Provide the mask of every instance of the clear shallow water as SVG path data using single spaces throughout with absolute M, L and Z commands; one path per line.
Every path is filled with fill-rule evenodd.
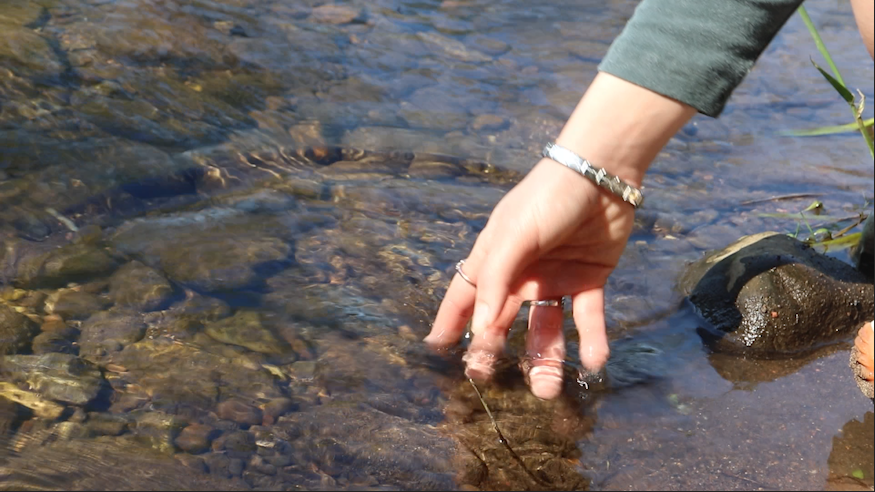
M 68 403 L 59 419 L 36 418 L 19 406 L 8 407 L 0 475 L 3 488 L 255 488 L 538 488 L 502 448 L 454 358 L 433 357 L 420 345 L 457 259 L 465 254 L 500 195 L 532 165 L 542 145 L 556 134 L 595 72 L 597 63 L 634 8 L 634 2 L 582 5 L 578 2 L 350 2 L 331 12 L 308 2 L 45 2 L 13 2 L 0 15 L 0 208 L 4 301 L 30 315 L 43 337 L 33 351 L 66 351 L 97 364 L 104 389 L 86 405 Z M 872 200 L 872 165 L 857 135 L 812 139 L 780 138 L 781 130 L 845 123 L 849 111 L 807 61 L 816 50 L 799 18 L 793 17 L 717 120 L 696 117 L 656 160 L 647 181 L 648 204 L 609 288 L 608 320 L 613 338 L 647 339 L 666 347 L 666 378 L 611 394 L 539 402 L 530 397 L 513 371 L 484 393 L 507 438 L 530 468 L 544 471 L 554 488 L 634 489 L 810 489 L 872 486 L 872 407 L 851 380 L 845 346 L 796 367 L 708 358 L 673 283 L 686 263 L 751 232 L 796 229 L 793 221 L 763 218 L 758 214 L 801 211 L 812 199 L 755 201 L 789 193 L 816 193 L 830 215 L 853 215 Z M 872 67 L 845 1 L 808 6 L 848 83 L 871 97 Z M 42 256 L 70 243 L 64 257 L 80 258 L 67 270 L 47 268 Z M 135 285 L 151 286 L 152 303 L 131 303 Z

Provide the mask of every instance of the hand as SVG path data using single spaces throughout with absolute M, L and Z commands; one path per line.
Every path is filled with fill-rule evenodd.
M 503 351 L 509 328 L 524 300 L 552 300 L 571 295 L 574 320 L 580 336 L 580 360 L 587 370 L 598 371 L 609 356 L 604 313 L 604 286 L 622 254 L 632 228 L 634 211 L 632 206 L 602 190 L 582 176 L 548 159 L 544 159 L 498 203 L 463 266 L 463 270 L 474 286 L 456 274 L 441 304 L 432 329 L 424 341 L 437 348 L 453 345 L 460 340 L 473 313 L 472 340 L 466 356 L 466 376 L 482 380 L 492 377 L 494 361 Z M 566 355 L 562 307 L 532 306 L 529 317 L 526 352 L 531 361 L 528 379 L 534 395 L 547 400 L 558 396 L 562 388 L 562 365 Z

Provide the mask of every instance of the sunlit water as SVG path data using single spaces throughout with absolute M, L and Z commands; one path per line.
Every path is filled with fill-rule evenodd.
M 84 404 L 63 400 L 63 414 L 48 418 L 0 400 L 0 489 L 538 489 L 808 489 L 873 487 L 872 404 L 859 393 L 847 366 L 848 346 L 841 345 L 802 363 L 754 362 L 707 354 L 694 330 L 698 325 L 673 284 L 687 263 L 746 234 L 769 230 L 795 232 L 797 221 L 762 217 L 763 213 L 798 212 L 819 198 L 830 217 L 854 216 L 872 204 L 872 163 L 859 134 L 802 139 L 779 136 L 780 131 L 848 122 L 849 109 L 809 63 L 816 50 L 799 17 L 792 18 L 717 120 L 697 116 L 660 154 L 645 182 L 647 200 L 621 264 L 608 283 L 608 324 L 612 339 L 631 338 L 661 347 L 662 378 L 612 393 L 586 392 L 572 383 L 561 400 L 543 403 L 530 396 L 514 369 L 482 391 L 509 443 L 538 478 L 534 481 L 502 445 L 462 371 L 458 355 L 436 356 L 421 346 L 457 259 L 465 256 L 493 206 L 533 163 L 544 143 L 554 138 L 596 71 L 597 64 L 634 9 L 635 2 L 345 2 L 332 9 L 308 1 L 168 1 L 6 0 L 0 12 L 0 284 L 3 302 L 30 316 L 37 338 L 24 353 L 68 353 L 95 364 L 100 389 Z M 859 87 L 871 101 L 873 66 L 862 45 L 846 1 L 829 0 L 808 7 L 849 86 Z M 512 334 L 511 361 L 519 354 L 523 313 Z M 767 200 L 785 194 L 808 194 L 801 199 Z

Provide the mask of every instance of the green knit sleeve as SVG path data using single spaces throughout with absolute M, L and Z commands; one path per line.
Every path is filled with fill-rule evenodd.
M 638 6 L 623 31 L 612 44 L 598 69 L 686 104 L 707 115 L 716 117 L 721 113 L 727 100 L 780 29 L 802 2 L 802 0 L 644 0 Z

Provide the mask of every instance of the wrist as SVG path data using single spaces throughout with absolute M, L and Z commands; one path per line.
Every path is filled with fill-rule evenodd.
M 610 193 L 626 202 L 636 209 L 643 204 L 643 195 L 638 187 L 630 184 L 618 176 L 614 175 L 603 168 L 596 166 L 569 149 L 552 142 L 546 145 L 543 151 L 543 156 L 552 160 L 574 171 Z
M 555 143 L 566 148 L 631 185 L 640 188 L 644 176 L 652 161 L 667 142 L 696 112 L 694 108 L 606 73 L 600 73 L 594 80 L 573 112 Z

